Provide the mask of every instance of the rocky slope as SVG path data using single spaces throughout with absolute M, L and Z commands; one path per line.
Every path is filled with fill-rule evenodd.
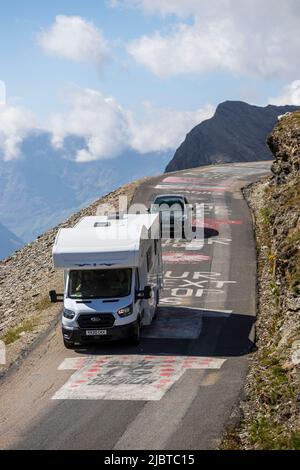
M 118 209 L 118 196 L 127 196 L 129 205 L 134 194 L 135 189 L 142 181 L 136 181 L 120 188 L 95 202 L 72 216 L 65 222 L 45 233 L 36 240 L 18 251 L 8 258 L 0 262 L 0 339 L 6 344 L 7 352 L 7 364 L 1 367 L 0 363 L 0 376 L 23 354 L 26 354 L 31 344 L 56 321 L 61 310 L 61 304 L 50 304 L 48 297 L 48 291 L 55 288 L 59 292 L 63 292 L 63 277 L 62 272 L 54 270 L 52 262 L 52 247 L 59 227 L 73 227 L 82 217 L 96 214 L 100 204 L 108 204 Z
M 176 152 L 173 158 L 166 168 L 166 172 L 168 172 L 217 163 L 222 163 L 252 161 L 267 160 L 272 159 L 272 155 L 266 144 L 266 140 L 268 135 L 272 130 L 277 121 L 278 116 L 284 114 L 289 111 L 294 111 L 298 108 L 291 106 L 272 106 L 262 107 L 254 106 L 241 102 L 228 101 L 219 105 L 213 118 L 203 122 L 194 128 L 187 136 L 185 140 Z
M 253 355 L 245 393 L 246 397 L 239 410 L 243 418 L 239 428 L 229 431 L 223 445 L 227 448 L 235 447 L 250 449 L 300 449 L 300 111 L 283 117 L 275 128 L 268 140 L 269 145 L 276 159 L 272 167 L 273 177 L 256 183 L 248 188 L 245 193 L 255 217 L 256 234 L 258 255 L 258 302 L 257 341 L 258 351 Z

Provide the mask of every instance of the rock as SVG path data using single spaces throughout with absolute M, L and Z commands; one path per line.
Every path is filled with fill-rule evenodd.
M 298 394 L 296 398 L 296 408 L 298 413 L 300 413 L 300 394 Z
M 299 365 L 300 363 L 300 340 L 296 340 L 298 341 L 294 341 L 292 345 L 292 356 L 291 358 L 293 365 Z
M 298 176 L 299 178 L 300 156 L 300 134 L 299 113 L 290 113 L 282 118 L 268 139 L 268 143 L 270 150 L 274 153 L 276 160 L 272 166 L 271 170 L 275 177 L 279 177 L 278 182 L 281 184 L 289 179 L 289 177 Z
M 288 362 L 288 361 L 284 363 L 282 367 L 283 370 L 288 371 L 292 370 L 294 368 L 294 364 L 292 362 Z

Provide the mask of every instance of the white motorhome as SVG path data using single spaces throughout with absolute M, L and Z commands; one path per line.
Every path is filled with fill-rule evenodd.
M 74 228 L 60 229 L 57 235 L 53 249 L 53 258 L 54 266 L 64 270 L 64 306 L 62 320 L 62 330 L 65 346 L 70 349 L 76 344 L 85 343 L 89 341 L 122 339 L 127 338 L 134 344 L 138 344 L 140 337 L 140 330 L 143 325 L 149 325 L 155 316 L 163 281 L 163 275 L 161 241 L 159 235 L 159 214 L 148 214 L 132 215 L 128 214 L 121 217 L 101 216 L 86 217 L 80 220 Z M 58 301 L 56 291 L 50 291 L 50 297 L 53 302 Z

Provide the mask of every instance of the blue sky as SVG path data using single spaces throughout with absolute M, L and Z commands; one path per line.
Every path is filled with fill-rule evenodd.
M 98 150 L 99 142 L 90 153 L 90 159 L 105 158 L 104 151 L 111 157 L 128 145 L 140 151 L 145 143 L 145 150 L 164 150 L 180 143 L 189 126 L 196 124 L 198 119 L 208 117 L 214 107 L 226 99 L 247 101 L 254 104 L 265 105 L 269 102 L 300 104 L 299 67 L 299 29 L 300 9 L 296 0 L 244 0 L 238 4 L 233 0 L 212 0 L 208 3 L 202 0 L 116 0 L 107 1 L 84 0 L 12 0 L 1 7 L 0 26 L 0 79 L 6 82 L 8 103 L 13 108 L 22 107 L 34 115 L 37 126 L 48 127 L 52 114 L 62 113 L 63 119 L 56 119 L 55 128 L 60 140 L 70 131 L 74 132 L 79 126 L 71 124 L 58 131 L 58 123 L 71 117 L 72 106 L 63 99 L 75 87 L 82 98 L 76 109 L 79 114 L 85 89 L 93 89 L 101 95 L 112 124 L 123 125 L 126 119 L 128 128 L 124 133 L 122 143 L 110 153 L 108 145 Z M 76 61 L 67 57 L 68 52 L 58 49 L 65 46 L 60 42 L 52 52 L 39 40 L 41 33 L 49 36 L 58 15 L 63 15 L 66 19 L 79 16 L 84 24 L 93 23 L 94 33 L 99 32 L 107 44 L 108 55 L 100 64 L 80 58 Z M 151 109 L 162 109 L 162 129 L 169 129 L 173 109 L 178 129 L 178 143 L 172 132 L 168 141 L 161 139 L 152 148 L 146 127 L 150 129 L 153 119 L 157 119 L 159 112 L 150 111 L 146 117 L 143 102 L 147 102 Z M 90 93 L 88 105 L 94 116 L 102 112 L 101 99 L 97 94 L 97 108 L 93 107 Z M 20 116 L 15 128 L 24 134 L 26 129 Z M 114 97 L 113 109 L 107 107 L 107 97 Z M 145 142 L 134 134 L 145 135 Z M 17 156 L 14 150 L 7 159 Z M 157 128 L 154 122 L 153 136 Z M 66 36 L 67 43 L 73 39 Z M 268 11 L 268 19 L 263 15 Z M 3 129 L 4 136 L 9 131 Z

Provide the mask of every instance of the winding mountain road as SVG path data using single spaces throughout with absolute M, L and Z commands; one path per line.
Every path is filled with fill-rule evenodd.
M 186 170 L 149 179 L 136 192 L 134 201 L 149 204 L 157 193 L 184 193 L 190 202 L 204 203 L 205 210 L 204 231 L 204 247 L 198 241 L 164 240 L 163 252 L 165 271 L 165 284 L 157 318 L 151 326 L 144 328 L 140 347 L 128 347 L 122 344 L 104 344 L 94 347 L 69 351 L 63 347 L 59 325 L 27 358 L 17 372 L 9 376 L 1 386 L 0 449 L 140 449 L 159 450 L 212 449 L 216 448 L 234 405 L 238 400 L 246 377 L 249 354 L 253 348 L 256 301 L 256 255 L 251 216 L 241 192 L 242 187 L 269 173 L 270 162 L 221 165 Z

